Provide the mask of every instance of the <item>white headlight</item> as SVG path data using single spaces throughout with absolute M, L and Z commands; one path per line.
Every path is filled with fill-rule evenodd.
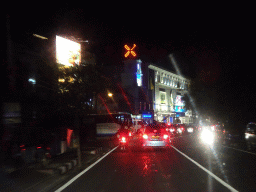
M 211 144 L 209 145 L 213 144 L 214 140 L 214 135 L 211 131 L 207 130 L 203 130 L 201 136 L 202 141 L 207 144 Z
M 193 128 L 188 128 L 187 131 L 191 133 L 192 131 L 193 133 Z

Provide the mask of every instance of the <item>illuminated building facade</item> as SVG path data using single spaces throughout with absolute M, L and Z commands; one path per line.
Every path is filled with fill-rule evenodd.
M 175 73 L 157 66 L 158 65 L 144 63 L 140 60 L 133 60 L 124 60 L 124 70 L 121 75 L 121 79 L 122 85 L 126 91 L 132 107 L 134 111 L 131 111 L 135 118 L 142 119 L 149 122 L 153 122 L 153 120 L 160 121 L 176 123 L 192 123 L 192 112 L 186 110 L 182 97 L 187 91 L 188 87 L 190 83 L 190 80 Z
M 158 121 L 162 121 L 176 123 L 182 123 L 187 124 L 192 123 L 192 112 L 185 109 L 185 105 L 181 97 L 187 92 L 189 84 L 190 84 L 190 80 L 182 76 L 168 70 L 162 68 L 151 63 L 148 67 L 152 74 L 150 81 L 153 96 L 154 114 L 154 119 Z

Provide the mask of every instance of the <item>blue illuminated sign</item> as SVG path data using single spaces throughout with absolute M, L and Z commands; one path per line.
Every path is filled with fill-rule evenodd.
M 186 112 L 186 109 L 182 106 L 175 106 L 175 112 Z
M 142 117 L 145 118 L 152 118 L 152 115 L 150 114 L 143 114 Z
M 137 84 L 138 86 L 142 86 L 142 76 L 141 65 L 139 62 L 137 65 L 137 74 L 136 72 L 137 77 L 136 75 L 137 80 Z

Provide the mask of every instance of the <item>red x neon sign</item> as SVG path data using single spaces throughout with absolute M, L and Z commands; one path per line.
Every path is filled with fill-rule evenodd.
M 133 51 L 136 46 L 136 44 L 133 44 L 133 47 L 131 48 L 127 45 L 124 46 L 127 51 L 124 56 L 127 57 L 131 54 L 134 58 L 136 55 L 135 51 Z

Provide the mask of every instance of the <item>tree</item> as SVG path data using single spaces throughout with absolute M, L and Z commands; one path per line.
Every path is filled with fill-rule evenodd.
M 92 114 L 93 113 L 97 113 L 97 95 L 108 87 L 109 87 L 110 83 L 109 81 L 102 72 L 100 68 L 96 65 L 89 64 L 87 65 L 82 65 L 68 68 L 62 67 L 60 68 L 59 73 L 60 79 L 65 81 L 59 84 L 59 111 L 61 111 L 64 116 L 71 116 L 74 121 L 74 131 L 79 143 L 80 128 L 81 122 L 79 118 L 84 115 Z M 81 159 L 80 142 L 77 149 L 78 161 L 79 166 L 81 166 Z
M 109 81 L 102 72 L 100 67 L 96 65 L 87 65 L 85 66 L 78 66 L 70 68 L 65 68 L 61 70 L 60 75 L 64 80 L 64 82 L 60 84 L 59 92 L 60 96 L 60 101 L 62 105 L 62 108 L 66 108 L 66 110 L 73 113 L 86 114 L 96 113 L 95 109 L 92 105 L 92 100 L 96 98 L 96 95 L 104 90 L 108 87 L 110 83 Z

